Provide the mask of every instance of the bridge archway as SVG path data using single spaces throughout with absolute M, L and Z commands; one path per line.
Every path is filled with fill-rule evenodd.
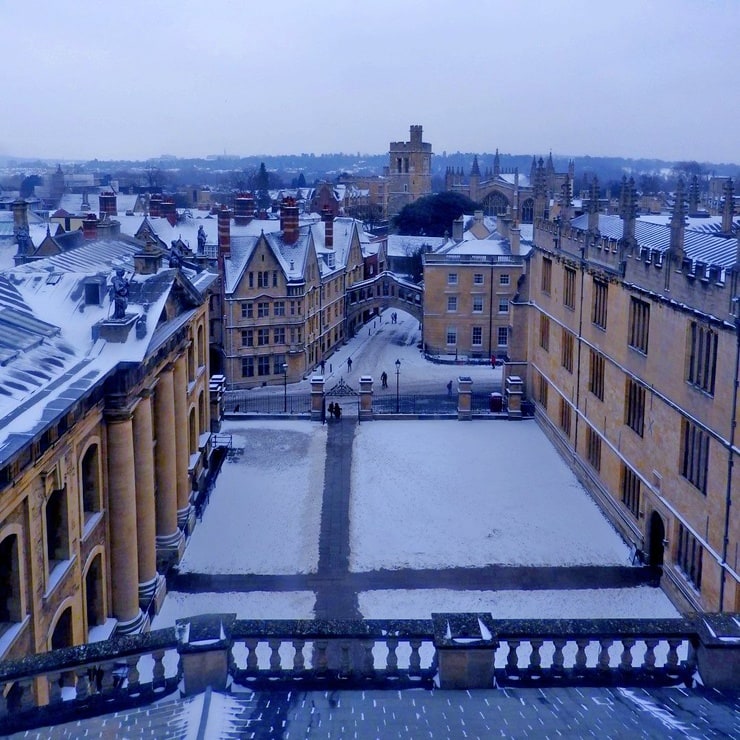
M 423 318 L 423 292 L 422 287 L 403 279 L 391 272 L 384 271 L 370 279 L 353 284 L 346 292 L 345 318 L 346 324 L 345 337 L 350 338 L 355 335 L 358 329 L 386 309 L 395 308 L 409 313 L 421 323 Z

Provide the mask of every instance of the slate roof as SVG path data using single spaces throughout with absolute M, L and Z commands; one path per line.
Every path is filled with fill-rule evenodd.
M 712 233 L 686 228 L 684 234 L 684 250 L 688 259 L 718 266 L 727 269 L 735 264 L 737 249 L 737 239 L 718 236 Z M 670 248 L 670 226 L 637 218 L 635 228 L 635 236 L 639 246 L 663 253 Z M 614 239 L 621 239 L 623 235 L 623 223 L 620 216 L 599 214 L 598 228 L 602 236 Z M 588 230 L 588 213 L 571 220 L 571 224 L 575 229 Z

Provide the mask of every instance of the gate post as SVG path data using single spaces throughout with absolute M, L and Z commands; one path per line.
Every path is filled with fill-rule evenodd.
M 523 392 L 523 383 L 521 377 L 513 375 L 506 378 L 506 387 L 507 409 L 509 419 L 521 419 L 522 415 L 521 408 L 521 400 Z
M 373 389 L 373 377 L 366 375 L 360 376 L 360 396 L 359 419 L 361 421 L 373 420 L 373 407 L 372 403 Z
M 311 421 L 316 421 L 320 422 L 322 419 L 322 409 L 324 398 L 324 387 L 325 381 L 323 375 L 320 375 L 311 377 Z
M 458 420 L 472 420 L 472 378 L 468 376 L 460 376 L 458 379 Z

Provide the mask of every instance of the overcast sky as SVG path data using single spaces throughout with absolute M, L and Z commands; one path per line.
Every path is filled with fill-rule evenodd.
M 185 156 L 344 152 L 385 153 L 391 140 L 408 140 L 410 124 L 421 124 L 434 151 L 541 153 L 740 162 L 740 82 L 740 0 L 373 0 L 74 0 L 0 0 L 0 27 L 2 31 L 0 154 L 54 158 L 145 158 L 168 154 Z

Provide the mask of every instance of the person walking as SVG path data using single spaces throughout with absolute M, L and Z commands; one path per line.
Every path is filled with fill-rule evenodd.
M 337 403 L 335 403 L 334 410 L 335 415 L 337 419 L 337 420 L 341 420 L 341 406 Z
M 387 374 L 384 370 L 381 375 L 381 379 L 382 387 L 384 389 L 388 387 L 387 378 L 388 378 Z
M 331 402 L 328 407 L 328 410 L 330 418 L 334 418 L 335 412 L 335 406 L 334 402 Z
M 447 385 L 447 395 L 450 396 L 451 396 L 452 390 L 452 380 L 450 380 Z
M 348 357 L 347 362 L 348 373 L 349 372 L 351 372 L 352 368 L 352 361 L 351 357 Z

